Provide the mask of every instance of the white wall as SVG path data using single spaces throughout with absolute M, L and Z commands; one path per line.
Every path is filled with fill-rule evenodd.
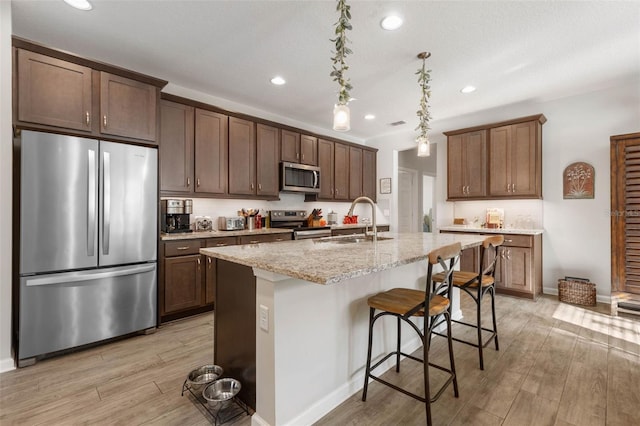
M 521 202 L 526 208 L 543 217 L 540 223 L 535 224 L 544 227 L 543 244 L 543 285 L 545 293 L 557 293 L 557 279 L 566 275 L 587 277 L 596 283 L 599 300 L 608 302 L 611 288 L 610 249 L 610 181 L 609 136 L 640 131 L 640 76 L 635 76 L 625 81 L 614 82 L 608 87 L 577 96 L 550 100 L 533 100 L 484 111 L 476 114 L 437 120 L 432 123 L 433 131 L 430 138 L 440 144 L 437 157 L 438 177 L 436 199 L 439 214 L 437 226 L 451 225 L 456 208 L 469 211 L 474 202 L 454 203 L 446 201 L 446 138 L 440 132 L 543 113 L 549 120 L 543 126 L 543 195 L 542 208 L 536 201 Z M 595 166 L 595 198 L 590 200 L 563 200 L 562 195 L 562 172 L 566 166 L 577 161 L 584 161 Z M 382 153 L 411 147 L 412 131 L 403 134 L 389 135 L 366 141 L 369 146 L 379 147 L 378 176 L 394 176 L 393 164 Z M 486 207 L 486 202 L 478 201 L 478 212 Z M 511 201 L 505 207 L 515 210 Z M 495 202 L 493 207 L 501 207 L 500 202 Z
M 12 127 L 11 54 L 11 3 L 7 1 L 0 1 L 0 200 L 4 200 L 0 205 L 0 230 L 0 372 L 14 368 L 11 349 L 11 290 L 12 228 L 6 225 L 12 223 L 12 170 Z

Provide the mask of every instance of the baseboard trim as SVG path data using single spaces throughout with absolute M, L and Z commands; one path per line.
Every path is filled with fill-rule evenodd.
M 0 373 L 1 373 L 13 370 L 16 368 L 14 360 L 11 358 L 7 358 L 0 360 Z
M 258 415 L 258 413 L 254 413 L 251 417 L 251 426 L 270 426 L 268 422 L 267 422 Z
M 596 294 L 596 301 L 602 303 L 611 304 L 612 300 L 611 296 L 609 295 Z M 558 296 L 558 291 L 557 287 L 543 287 L 543 294 L 554 295 Z

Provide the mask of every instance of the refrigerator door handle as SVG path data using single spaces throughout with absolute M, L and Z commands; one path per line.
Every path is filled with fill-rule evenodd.
M 102 237 L 103 243 L 103 254 L 108 255 L 109 253 L 110 221 L 111 199 L 111 181 L 110 152 L 103 152 L 103 166 L 104 174 L 103 189 L 104 193 L 103 200 L 103 233 Z
M 95 151 L 90 149 L 88 151 L 88 190 L 87 211 L 88 215 L 87 226 L 87 256 L 94 256 L 95 237 L 96 229 L 96 166 Z
M 96 280 L 100 279 L 139 274 L 152 271 L 155 269 L 156 264 L 149 264 L 116 271 L 108 271 L 93 273 L 88 273 L 64 274 L 39 278 L 28 279 L 25 286 L 39 286 L 61 284 L 65 284 L 73 282 Z

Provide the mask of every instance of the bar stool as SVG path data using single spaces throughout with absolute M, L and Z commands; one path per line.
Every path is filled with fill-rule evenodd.
M 425 291 L 405 288 L 396 288 L 371 296 L 368 300 L 370 311 L 368 349 L 363 392 L 362 400 L 366 401 L 369 378 L 373 379 L 394 389 L 425 403 L 427 424 L 432 425 L 430 404 L 439 398 L 449 384 L 453 383 L 455 397 L 459 396 L 453 353 L 453 347 L 451 335 L 450 308 L 450 295 L 453 267 L 460 257 L 461 244 L 457 243 L 432 250 L 428 255 L 428 269 L 426 287 Z M 423 363 L 425 397 L 417 395 L 384 380 L 372 374 L 372 370 L 394 355 L 396 356 L 396 372 L 400 371 L 400 355 Z M 373 327 L 377 319 L 389 315 L 397 317 L 397 347 L 395 351 L 389 353 L 374 365 L 371 366 Z M 450 363 L 450 369 L 429 362 L 429 352 L 431 336 L 434 327 L 441 319 L 447 323 L 448 346 Z M 401 352 L 401 321 L 405 322 L 413 328 L 422 340 L 423 348 L 423 359 Z M 449 377 L 432 398 L 429 383 L 429 365 L 450 374 Z M 432 284 L 433 269 L 434 265 L 441 265 L 444 271 L 442 275 L 443 279 L 438 285 Z M 424 332 L 409 319 L 413 317 L 424 317 Z M 376 314 L 376 310 L 381 311 Z
M 500 235 L 495 235 L 484 239 L 480 248 L 480 262 L 478 272 L 462 271 L 454 271 L 453 276 L 452 285 L 469 294 L 476 304 L 476 324 L 469 323 L 462 321 L 452 319 L 451 321 L 471 327 L 476 328 L 477 332 L 477 341 L 472 342 L 453 337 L 453 340 L 473 346 L 478 348 L 480 369 L 484 371 L 483 354 L 483 349 L 493 340 L 495 343 L 495 349 L 499 350 L 498 334 L 497 330 L 495 308 L 495 272 L 499 249 L 504 241 L 504 236 Z M 482 298 L 488 294 L 491 296 L 491 305 L 493 329 L 486 328 L 482 327 L 481 316 L 481 306 Z M 446 274 L 438 273 L 433 276 L 434 282 L 442 282 L 447 278 Z M 488 339 L 483 343 L 482 331 L 486 331 L 491 333 Z M 435 331 L 434 334 L 446 337 L 446 335 Z M 486 265 L 483 270 L 483 265 Z

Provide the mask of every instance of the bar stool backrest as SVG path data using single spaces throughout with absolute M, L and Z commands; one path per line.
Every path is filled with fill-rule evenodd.
M 454 243 L 431 251 L 428 256 L 428 260 L 427 291 L 426 300 L 427 306 L 434 294 L 441 295 L 450 298 L 453 269 L 455 265 L 458 261 L 461 253 L 461 243 Z M 432 279 L 434 265 L 441 265 L 445 277 L 442 281 L 435 283 Z
M 485 238 L 481 246 L 481 261 L 480 265 L 484 265 L 484 269 L 481 270 L 480 279 L 482 275 L 495 277 L 496 267 L 499 257 L 499 253 L 504 242 L 504 235 L 496 235 Z

